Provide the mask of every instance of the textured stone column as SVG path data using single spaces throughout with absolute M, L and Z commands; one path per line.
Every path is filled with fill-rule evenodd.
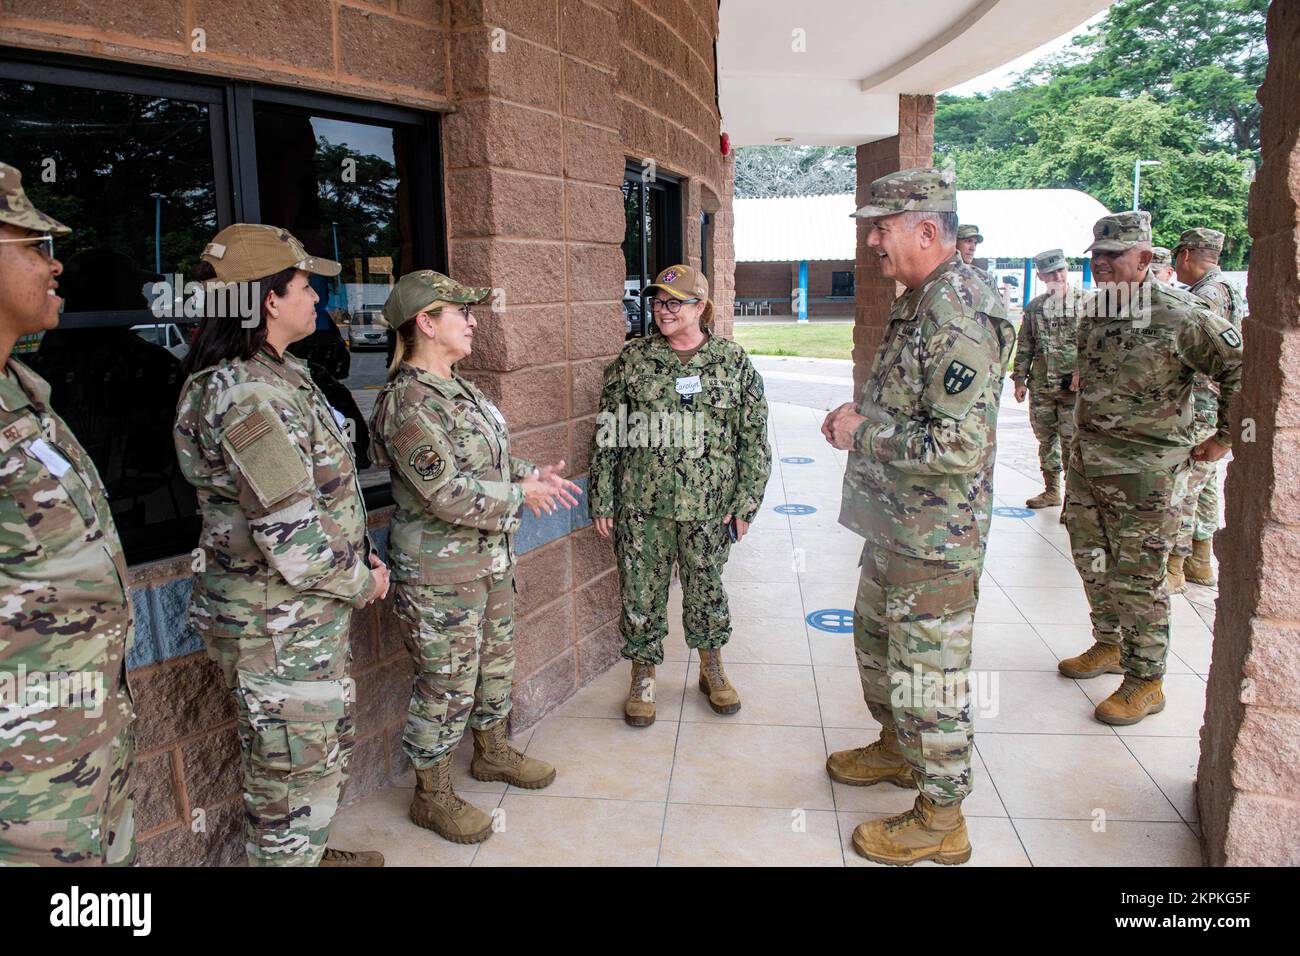
M 902 95 L 899 99 L 899 135 L 857 146 L 857 204 L 861 206 L 867 203 L 871 181 L 891 172 L 933 163 L 935 97 L 927 95 Z M 877 256 L 867 246 L 868 225 L 860 220 L 857 225 L 857 250 L 855 272 L 855 322 L 853 338 L 854 390 L 856 396 L 867 374 L 887 324 L 890 308 L 898 290 L 895 282 L 882 276 Z
M 1248 284 L 1250 315 L 1244 327 L 1245 353 L 1244 387 L 1233 405 L 1234 458 L 1228 470 L 1226 526 L 1214 539 L 1221 567 L 1213 651 L 1196 794 L 1206 858 L 1211 865 L 1300 865 L 1300 670 L 1300 492 L 1300 256 L 1300 97 L 1300 3 L 1276 2 L 1270 7 L 1267 30 L 1270 66 L 1258 96 L 1262 106 L 1262 163 L 1250 197 L 1250 231 L 1253 241 Z

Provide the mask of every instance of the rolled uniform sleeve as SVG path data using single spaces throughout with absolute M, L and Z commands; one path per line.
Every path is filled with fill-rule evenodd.
M 387 444 L 392 464 L 406 479 L 412 489 L 426 502 L 430 512 L 448 523 L 469 526 L 491 532 L 512 532 L 519 526 L 519 512 L 524 500 L 523 488 L 519 483 L 474 478 L 459 471 L 445 423 L 437 421 L 428 411 L 423 409 L 408 417 Z M 510 472 L 515 475 L 515 462 L 533 467 L 522 459 L 510 459 Z
M 600 411 L 597 417 L 597 428 L 594 436 L 589 471 L 588 505 L 590 518 L 610 518 L 614 515 L 616 492 L 621 452 L 617 437 L 617 430 L 610 425 L 617 421 L 619 409 L 625 402 L 624 358 L 621 354 L 604 371 Z
M 317 506 L 318 491 L 311 466 L 310 438 L 303 434 L 299 409 L 276 396 L 262 396 L 231 407 L 222 418 L 218 444 L 229 473 L 238 490 L 241 508 L 246 516 L 252 540 L 274 570 L 297 591 L 321 593 L 342 599 L 355 606 L 364 606 L 378 589 L 364 556 L 330 529 Z
M 768 407 L 765 397 L 762 378 L 746 355 L 740 372 L 741 404 L 737 440 L 737 476 L 735 497 L 729 510 L 735 517 L 748 523 L 753 521 L 760 508 L 771 468 L 771 452 L 767 437 Z
M 1014 384 L 1019 386 L 1027 384 L 1037 343 L 1036 326 L 1033 313 L 1023 315 L 1018 335 L 1016 355 L 1011 376 Z
M 859 453 L 902 472 L 918 474 L 964 474 L 976 469 L 989 441 L 984 416 L 970 413 L 987 388 L 999 351 L 986 332 L 976 341 L 957 322 L 944 323 L 925 338 L 924 354 L 935 357 L 924 365 L 924 385 L 919 408 L 928 414 L 897 423 L 862 422 L 855 434 L 855 445 Z
M 512 481 L 521 482 L 532 475 L 537 470 L 537 466 L 533 462 L 512 455 L 510 458 L 510 474 Z
M 1232 442 L 1228 411 L 1232 397 L 1240 389 L 1243 358 L 1242 339 L 1239 331 L 1230 321 L 1207 309 L 1198 309 L 1192 313 L 1191 319 L 1180 326 L 1176 342 L 1179 357 L 1186 366 L 1204 374 L 1219 386 L 1217 431 L 1214 437 L 1219 444 L 1231 448 Z

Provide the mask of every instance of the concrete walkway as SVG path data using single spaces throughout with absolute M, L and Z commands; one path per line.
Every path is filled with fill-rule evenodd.
M 347 807 L 340 815 L 333 844 L 382 849 L 393 865 L 872 865 L 855 854 L 849 836 L 858 822 L 909 808 L 914 796 L 895 787 L 853 788 L 831 783 L 823 768 L 828 751 L 867 744 L 878 732 L 862 701 L 850 634 L 833 631 L 853 606 L 861 540 L 836 524 L 845 455 L 828 447 L 817 430 L 824 413 L 809 389 L 849 386 L 786 376 L 848 377 L 847 363 L 807 365 L 808 360 L 761 360 L 768 379 L 775 464 L 761 516 L 725 570 L 735 631 L 724 657 L 744 708 L 731 718 L 714 715 L 696 686 L 699 669 L 682 640 L 679 591 L 674 589 L 665 664 L 658 669 L 658 722 L 648 729 L 629 728 L 620 717 L 629 669 L 619 664 L 514 742 L 558 767 L 557 782 L 542 792 L 476 782 L 466 773 L 472 745 L 467 737 L 457 754 L 457 789 L 483 810 L 497 813 L 501 830 L 479 847 L 458 847 L 410 824 L 405 816 L 414 777 Z M 1087 606 L 1056 509 L 1020 517 L 1024 499 L 1038 489 L 1037 462 L 1025 407 L 1013 403 L 1008 382 L 999 429 L 996 505 L 1009 510 L 994 518 L 975 631 L 976 755 L 973 793 L 965 805 L 974 851 L 971 865 L 1199 865 L 1193 786 L 1210 655 L 1214 592 L 1200 587 L 1173 599 L 1174 629 L 1164 712 L 1130 728 L 1111 728 L 1092 719 L 1092 707 L 1119 685 L 1118 675 L 1079 683 L 1059 676 L 1055 663 L 1090 644 Z M 775 512 L 780 505 L 799 505 L 796 515 Z M 817 616 L 831 631 L 811 626 L 808 615 Z

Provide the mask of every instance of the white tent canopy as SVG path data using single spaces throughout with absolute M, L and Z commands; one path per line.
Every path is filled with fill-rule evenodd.
M 959 220 L 978 225 L 984 238 L 976 255 L 991 258 L 1029 258 L 1048 248 L 1062 248 L 1068 256 L 1081 256 L 1092 239 L 1092 225 L 1109 211 L 1099 201 L 1080 191 L 1067 189 L 957 190 Z M 734 227 L 735 258 L 737 262 L 821 260 L 852 260 L 856 258 L 856 221 L 850 216 L 857 206 L 853 194 L 762 199 L 738 199 L 734 201 L 735 222 Z

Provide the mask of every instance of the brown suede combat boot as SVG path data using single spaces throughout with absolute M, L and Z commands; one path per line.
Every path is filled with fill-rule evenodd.
M 480 781 L 504 781 L 514 786 L 527 789 L 541 789 L 552 783 L 556 775 L 555 768 L 544 762 L 527 756 L 508 745 L 506 721 L 502 719 L 483 729 L 472 729 L 474 752 L 470 768 L 471 776 Z
M 1168 595 L 1179 594 L 1186 590 L 1186 581 L 1184 571 L 1185 560 L 1183 555 L 1169 554 L 1167 561 L 1166 583 Z
M 1211 560 L 1212 547 L 1210 539 L 1194 539 L 1192 543 L 1192 555 L 1184 561 L 1184 569 L 1186 580 L 1199 585 L 1211 587 L 1217 584 Z
M 709 705 L 716 714 L 729 715 L 738 712 L 741 707 L 739 695 L 729 682 L 723 669 L 720 649 L 711 649 L 699 648 L 700 663 L 699 690 L 708 696 Z
M 911 768 L 904 759 L 899 748 L 896 730 L 891 727 L 882 727 L 880 738 L 863 748 L 834 752 L 827 758 L 826 769 L 831 779 L 850 786 L 870 786 L 883 781 L 902 788 L 912 788 L 914 784 Z
M 656 719 L 655 702 L 655 665 L 638 663 L 632 662 L 631 681 L 625 705 L 625 722 L 632 726 L 642 727 L 652 725 Z
M 385 860 L 381 852 L 375 851 L 346 851 L 327 847 L 319 864 L 320 867 L 361 867 L 376 868 L 385 866 Z
M 919 794 L 912 810 L 885 819 L 869 821 L 860 825 L 854 830 L 852 840 L 855 850 L 861 855 L 875 862 L 900 866 L 907 866 L 929 859 L 941 864 L 962 864 L 970 859 L 972 849 L 959 803 L 949 806 L 938 806 L 925 795 Z
M 1120 663 L 1121 655 L 1121 646 L 1095 642 L 1091 647 L 1080 655 L 1060 661 L 1057 666 L 1060 673 L 1073 679 L 1090 679 L 1106 673 L 1124 673 Z
M 1043 471 L 1043 475 L 1045 490 L 1036 496 L 1029 498 L 1026 502 L 1026 507 L 1033 509 L 1039 509 L 1061 505 L 1062 501 L 1060 489 L 1060 477 L 1059 473 Z
M 428 769 L 416 769 L 417 785 L 409 813 L 410 819 L 418 826 L 432 830 L 451 842 L 465 844 L 482 842 L 492 835 L 492 817 L 458 797 L 452 788 L 451 779 L 452 754 L 448 753 Z
M 1094 712 L 1096 719 L 1107 724 L 1125 726 L 1138 723 L 1147 715 L 1161 712 L 1167 704 L 1162 690 L 1162 677 L 1142 678 L 1126 673 L 1120 688 L 1098 705 Z

